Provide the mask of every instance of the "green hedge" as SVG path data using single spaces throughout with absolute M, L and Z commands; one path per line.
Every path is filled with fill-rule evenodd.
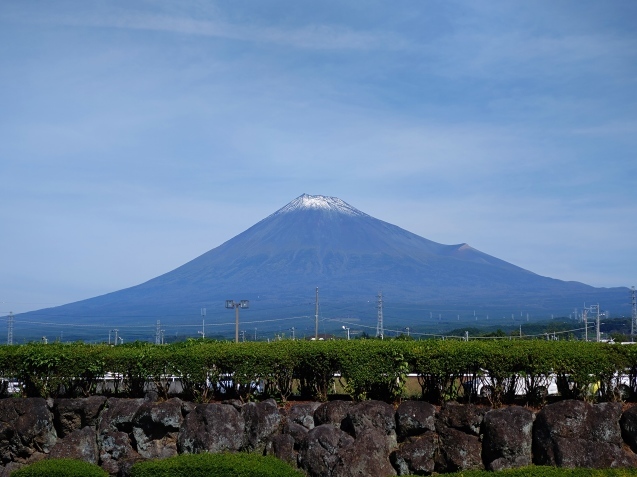
M 152 386 L 163 399 L 167 397 L 172 375 L 180 377 L 185 399 L 201 402 L 222 398 L 254 399 L 271 397 L 285 402 L 294 392 L 306 399 L 325 400 L 336 384 L 354 399 L 379 399 L 392 402 L 404 396 L 407 373 L 417 375 L 423 400 L 438 403 L 455 399 L 473 400 L 480 384 L 489 386 L 489 398 L 494 405 L 512 401 L 522 389 L 528 401 L 541 401 L 551 380 L 556 380 L 563 398 L 614 400 L 626 399 L 627 394 L 637 395 L 637 346 L 571 341 L 519 340 L 484 341 L 434 340 L 369 340 L 293 341 L 232 343 L 194 340 L 168 345 L 157 345 L 139 342 L 119 346 L 76 344 L 31 344 L 15 346 L 0 346 L 0 372 L 4 378 L 19 381 L 25 396 L 87 396 L 98 392 L 126 397 L 140 397 Z M 624 375 L 629 382 L 619 394 L 619 375 Z M 105 377 L 118 376 L 105 388 Z
M 303 473 L 294 469 L 286 463 L 271 456 L 266 457 L 253 454 L 204 454 L 186 454 L 162 460 L 155 460 L 136 463 L 131 470 L 130 477 L 304 477 Z
M 10 477 L 108 477 L 108 473 L 95 464 L 91 464 L 83 461 L 70 459 L 46 459 L 21 468 L 12 472 Z

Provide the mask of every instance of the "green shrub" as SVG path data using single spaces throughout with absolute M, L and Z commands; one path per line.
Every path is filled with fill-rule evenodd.
M 70 459 L 46 459 L 16 470 L 11 473 L 11 477 L 108 477 L 108 473 L 95 464 L 91 464 L 83 461 Z
M 349 395 L 355 400 L 376 399 L 391 402 L 400 399 L 404 391 L 405 379 L 409 371 L 408 359 L 405 355 L 405 351 L 408 345 L 400 341 L 381 341 L 357 340 L 346 344 L 340 351 L 340 362 L 344 388 Z
M 196 339 L 164 346 L 138 342 L 115 346 L 86 344 L 36 343 L 14 346 L 0 346 L 0 376 L 6 381 L 17 381 L 24 397 L 70 397 L 89 396 L 100 392 L 127 397 L 143 397 L 149 383 L 154 386 L 161 398 L 167 399 L 172 375 L 181 377 L 184 399 L 205 402 L 215 399 L 239 398 L 245 401 L 272 397 L 285 402 L 295 391 L 304 398 L 326 401 L 337 377 L 344 391 L 356 400 L 379 399 L 391 402 L 404 397 L 407 373 L 416 373 L 423 399 L 434 403 L 475 399 L 480 385 L 494 406 L 518 400 L 524 392 L 528 403 L 541 404 L 549 385 L 554 378 L 562 398 L 609 401 L 637 399 L 637 346 L 621 346 L 587 342 L 534 340 L 472 341 L 446 340 L 372 340 L 293 341 L 230 343 Z M 103 387 L 107 373 L 114 373 L 120 377 Z
M 212 454 L 204 453 L 202 454 L 186 454 L 162 460 L 147 461 L 136 463 L 131 470 L 131 477 L 303 477 L 303 473 L 294 469 L 282 461 L 270 456 L 265 457 L 253 454 Z

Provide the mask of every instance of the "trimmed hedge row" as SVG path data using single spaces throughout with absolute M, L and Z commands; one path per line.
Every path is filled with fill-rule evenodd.
M 185 399 L 202 402 L 221 397 L 235 397 L 246 400 L 256 397 L 272 397 L 285 401 L 295 392 L 308 399 L 326 400 L 336 380 L 354 400 L 375 399 L 394 401 L 404 396 L 407 373 L 416 374 L 421 390 L 422 398 L 431 402 L 474 397 L 480 383 L 489 386 L 492 403 L 496 405 L 512 400 L 522 392 L 529 401 L 541 400 L 550 382 L 555 381 L 562 396 L 568 398 L 613 400 L 626 399 L 626 392 L 637 395 L 637 346 L 571 341 L 476 341 L 432 340 L 418 341 L 366 340 L 249 342 L 235 343 L 194 340 L 168 345 L 157 345 L 139 342 L 119 346 L 76 344 L 31 344 L 15 346 L 0 346 L 0 375 L 7 381 L 16 380 L 25 396 L 86 396 L 99 393 L 131 397 L 143 396 L 149 385 L 162 397 L 167 397 L 172 376 L 179 376 Z

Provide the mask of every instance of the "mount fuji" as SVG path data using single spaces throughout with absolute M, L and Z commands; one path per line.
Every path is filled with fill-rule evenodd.
M 241 313 L 247 330 L 258 327 L 262 330 L 293 326 L 313 328 L 315 289 L 320 288 L 321 317 L 346 318 L 375 326 L 377 293 L 383 291 L 385 323 L 423 325 L 444 315 L 463 318 L 491 315 L 493 319 L 523 312 L 535 318 L 545 318 L 551 314 L 564 316 L 587 303 L 598 303 L 615 314 L 629 313 L 629 288 L 596 288 L 577 282 L 567 282 L 541 276 L 479 251 L 466 244 L 446 245 L 434 242 L 366 214 L 335 197 L 304 194 L 230 240 L 172 271 L 133 287 L 74 303 L 18 315 L 16 321 L 21 317 L 106 326 L 153 325 L 159 319 L 163 326 L 179 329 L 179 333 L 197 335 L 194 327 L 202 324 L 200 309 L 207 308 L 206 319 L 210 332 L 230 333 L 233 314 L 224 308 L 225 299 L 250 300 L 250 309 Z M 145 332 L 152 336 L 154 328 Z

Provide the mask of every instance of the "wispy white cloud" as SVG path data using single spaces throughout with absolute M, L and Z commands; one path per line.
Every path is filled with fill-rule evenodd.
M 272 26 L 256 24 L 231 22 L 224 19 L 215 11 L 216 18 L 201 19 L 189 17 L 182 12 L 162 13 L 111 9 L 98 15 L 87 13 L 61 14 L 44 17 L 34 17 L 31 21 L 81 27 L 108 28 L 154 31 L 185 35 L 199 36 L 254 43 L 278 45 L 290 48 L 317 50 L 396 50 L 408 47 L 410 42 L 396 33 L 384 31 L 361 31 L 341 25 L 327 24 L 310 24 L 294 28 L 283 26 Z

